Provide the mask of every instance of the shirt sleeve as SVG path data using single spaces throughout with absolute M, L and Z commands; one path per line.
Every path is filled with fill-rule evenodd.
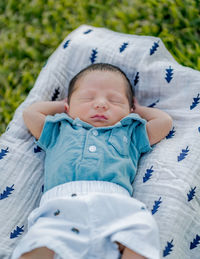
M 146 127 L 146 122 L 144 119 L 142 122 L 138 123 L 138 124 L 135 129 L 135 133 L 136 145 L 140 153 L 145 153 L 153 149 L 151 148 L 147 132 Z
M 45 121 L 40 137 L 37 142 L 36 142 L 39 147 L 46 151 L 47 149 L 51 147 L 55 144 L 58 137 L 60 133 L 60 129 L 61 121 L 63 118 L 62 114 L 57 114 L 53 116 L 50 115 L 46 116 Z

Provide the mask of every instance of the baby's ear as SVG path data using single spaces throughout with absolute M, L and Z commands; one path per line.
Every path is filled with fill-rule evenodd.
M 133 97 L 132 102 L 131 113 L 134 113 L 135 111 L 135 97 Z
M 68 113 L 69 107 L 68 103 L 65 103 L 64 106 L 65 112 Z
M 67 97 L 63 99 L 64 104 L 65 103 L 68 103 L 68 98 Z
M 64 101 L 64 109 L 67 114 L 69 109 L 68 98 L 65 98 Z

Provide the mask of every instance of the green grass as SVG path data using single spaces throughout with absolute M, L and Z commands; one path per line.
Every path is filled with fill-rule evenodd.
M 4 131 L 7 125 L 12 118 L 15 110 L 26 97 L 33 85 L 42 67 L 49 56 L 50 56 L 67 34 L 82 24 L 88 24 L 99 27 L 106 27 L 115 31 L 140 35 L 153 35 L 161 38 L 170 52 L 179 63 L 196 69 L 200 70 L 200 0 L 194 0 L 104 0 L 100 1 L 94 0 L 15 0 L 1 0 L 0 3 L 0 101 L 0 134 Z

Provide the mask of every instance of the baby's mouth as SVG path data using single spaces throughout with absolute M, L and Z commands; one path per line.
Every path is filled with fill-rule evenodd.
M 99 121 L 103 120 L 101 121 L 108 120 L 108 119 L 105 115 L 101 115 L 97 114 L 91 117 L 91 118 L 95 120 L 101 120 Z

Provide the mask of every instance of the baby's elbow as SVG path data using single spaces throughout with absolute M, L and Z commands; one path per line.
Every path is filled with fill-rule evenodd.
M 167 135 L 172 128 L 173 122 L 173 120 L 171 116 L 169 115 L 167 115 L 165 120 L 165 124 L 166 134 Z
M 28 119 L 29 113 L 27 108 L 26 107 L 23 111 L 22 116 L 23 114 L 23 120 L 26 121 L 27 117 Z
M 31 120 L 30 119 L 32 115 L 32 112 L 29 107 L 26 107 L 23 111 L 22 116 L 23 114 L 23 118 L 26 123 L 27 120 Z

